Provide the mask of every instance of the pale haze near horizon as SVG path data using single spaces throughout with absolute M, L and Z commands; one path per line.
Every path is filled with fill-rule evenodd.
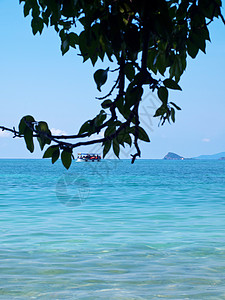
M 20 119 L 25 115 L 30 114 L 34 116 L 36 120 L 44 120 L 48 122 L 50 128 L 64 133 L 73 134 L 77 133 L 80 127 L 86 120 L 94 117 L 101 108 L 100 103 L 95 97 L 104 95 L 108 91 L 105 87 L 101 95 L 97 90 L 93 78 L 94 71 L 100 67 L 105 69 L 109 63 L 97 64 L 94 69 L 90 62 L 82 63 L 82 58 L 77 55 L 79 51 L 70 50 L 65 56 L 61 55 L 59 38 L 52 28 L 45 29 L 42 35 L 33 36 L 29 18 L 23 18 L 23 6 L 11 0 L 4 0 L 0 2 L 1 44 L 1 95 L 0 125 L 8 127 L 17 127 Z M 225 120 L 224 116 L 225 104 L 224 72 L 225 68 L 225 27 L 220 20 L 216 20 L 210 27 L 211 43 L 207 43 L 206 55 L 201 52 L 195 60 L 189 59 L 187 68 L 180 82 L 183 92 L 170 92 L 170 99 L 182 108 L 182 111 L 176 113 L 176 124 L 167 124 L 162 127 L 158 127 L 158 120 L 152 117 L 155 108 L 160 105 L 159 101 L 156 96 L 147 91 L 142 106 L 141 120 L 150 135 L 151 143 L 141 143 L 142 158 L 161 158 L 168 152 L 174 152 L 185 157 L 192 157 L 204 154 L 212 154 L 225 151 Z M 26 148 L 23 139 L 12 139 L 12 136 L 0 131 L 0 158 L 41 158 L 42 154 L 37 145 L 34 153 L 30 154 Z M 129 158 L 130 150 L 128 148 L 122 152 L 122 158 Z M 93 150 L 93 148 L 79 148 L 74 152 Z M 99 147 L 94 148 L 99 152 Z

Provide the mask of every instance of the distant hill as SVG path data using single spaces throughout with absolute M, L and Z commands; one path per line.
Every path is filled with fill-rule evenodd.
M 163 159 L 168 160 L 182 160 L 185 158 L 181 156 L 180 156 L 177 154 L 170 152 L 168 152 L 166 156 L 165 155 Z
M 207 159 L 205 160 L 214 159 L 219 159 L 223 157 L 225 157 L 225 152 L 220 152 L 222 153 L 219 153 L 211 155 L 201 155 L 197 157 L 194 157 L 194 159 Z

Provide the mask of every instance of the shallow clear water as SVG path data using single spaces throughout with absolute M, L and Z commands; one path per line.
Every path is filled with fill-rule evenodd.
M 225 299 L 225 291 L 224 287 L 225 271 L 225 161 L 183 161 L 139 160 L 132 166 L 129 161 L 103 161 L 99 163 L 74 163 L 69 172 L 64 170 L 60 162 L 52 166 L 49 160 L 0 160 L 0 299 L 162 299 Z

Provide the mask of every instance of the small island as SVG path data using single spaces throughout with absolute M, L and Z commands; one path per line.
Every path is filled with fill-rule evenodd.
M 163 159 L 166 160 L 184 160 L 185 158 L 181 156 L 180 156 L 177 154 L 170 152 L 168 152 L 166 156 L 165 155 Z
M 221 157 L 221 158 L 218 159 L 220 160 L 225 160 L 225 157 Z

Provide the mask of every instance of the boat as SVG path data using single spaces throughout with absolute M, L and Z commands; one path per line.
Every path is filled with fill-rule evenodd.
M 97 161 L 97 162 L 101 161 L 101 155 L 93 153 L 78 153 L 77 160 L 75 161 L 80 162 L 86 162 L 93 161 L 91 162 Z

